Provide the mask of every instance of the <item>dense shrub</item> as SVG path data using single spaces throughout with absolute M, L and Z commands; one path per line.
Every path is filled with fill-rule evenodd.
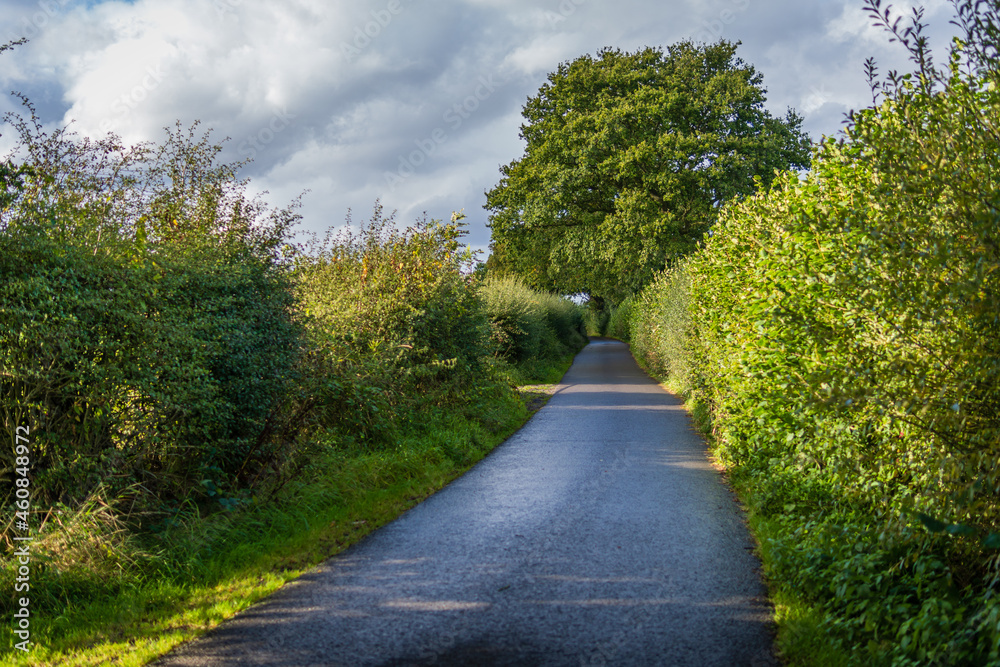
M 689 284 L 688 275 L 682 262 L 671 270 L 659 273 L 649 285 L 615 311 L 620 322 L 617 327 L 622 335 L 616 337 L 631 341 L 632 352 L 642 360 L 649 372 L 668 381 L 672 387 L 690 387 L 696 376 L 695 370 L 690 365 L 691 348 L 690 334 L 692 326 L 689 304 Z
M 1000 568 L 1000 252 L 996 241 L 1000 226 L 996 138 L 1000 132 L 1000 95 L 996 65 L 997 3 L 959 2 L 959 23 L 968 33 L 954 48 L 946 71 L 933 68 L 917 17 L 908 32 L 883 20 L 911 50 L 919 71 L 884 83 L 885 101 L 855 116 L 842 141 L 827 140 L 817 147 L 809 175 L 785 174 L 770 190 L 725 209 L 704 248 L 637 297 L 626 328 L 635 348 L 655 370 L 677 378 L 686 391 L 710 405 L 718 453 L 751 491 L 751 507 L 779 531 L 766 548 L 773 578 L 824 611 L 823 629 L 858 662 L 880 664 L 1000 664 L 1000 607 L 997 598 Z
M 486 360 L 499 353 L 515 362 L 563 357 L 583 345 L 580 310 L 566 299 L 531 292 L 522 305 L 530 315 L 515 343 L 496 351 L 498 324 L 488 319 L 484 295 L 469 272 L 472 256 L 460 246 L 461 223 L 422 222 L 402 231 L 378 207 L 370 223 L 301 247 L 290 245 L 295 206 L 273 211 L 246 197 L 233 165 L 215 164 L 219 147 L 177 130 L 160 146 L 123 147 L 112 137 L 101 141 L 81 140 L 60 131 L 48 136 L 30 122 L 22 122 L 20 162 L 8 161 L 2 172 L 5 202 L 0 225 L 0 415 L 9 433 L 16 424 L 30 424 L 34 438 L 33 482 L 40 503 L 79 503 L 99 487 L 112 496 L 127 488 L 141 489 L 146 499 L 165 507 L 192 497 L 231 508 L 265 477 L 290 473 L 299 444 L 318 428 L 334 431 L 345 442 L 389 443 L 400 424 L 421 424 L 414 411 L 476 402 L 499 385 Z M 11 476 L 14 462 L 9 449 L 0 455 L 3 475 Z
M 534 290 L 515 277 L 487 278 L 481 289 L 482 296 L 491 328 L 491 340 L 497 357 L 511 363 L 521 363 L 540 358 L 559 358 L 577 351 L 586 343 L 586 331 L 581 308 L 565 298 Z
M 587 335 L 592 336 L 602 336 L 606 334 L 609 320 L 609 313 L 602 303 L 598 303 L 591 300 L 586 305 L 583 312 L 584 322 L 584 327 Z
M 545 327 L 544 314 L 541 306 L 535 298 L 537 293 L 518 279 L 511 277 L 489 279 L 483 286 L 482 293 L 491 326 L 491 336 L 497 356 L 511 362 L 523 361 L 538 356 Z
M 636 301 L 634 295 L 624 299 L 618 304 L 609 308 L 608 318 L 605 331 L 608 336 L 626 341 L 631 340 L 631 326 L 635 315 Z
M 292 297 L 288 277 L 277 254 L 295 217 L 290 209 L 268 212 L 244 194 L 231 166 L 215 164 L 218 148 L 177 130 L 161 146 L 126 149 L 112 139 L 83 142 L 61 132 L 48 136 L 29 123 L 21 123 L 21 178 L 6 181 L 7 201 L 0 222 L 0 416 L 8 433 L 18 424 L 28 424 L 35 435 L 33 459 L 36 492 L 41 502 L 80 501 L 101 484 L 120 489 L 138 483 L 152 496 L 218 495 L 218 488 L 235 482 L 251 459 L 262 456 L 260 436 L 280 404 L 300 346 L 300 332 L 291 318 Z M 11 475 L 13 464 L 9 447 L 0 456 L 5 475 Z
M 549 293 L 541 293 L 538 298 L 543 310 L 547 329 L 552 332 L 553 336 L 544 338 L 548 346 L 542 350 L 543 355 L 549 358 L 559 358 L 578 351 L 587 343 L 587 334 L 582 312 L 580 307 L 564 297 Z
M 488 326 L 480 300 L 465 273 L 472 258 L 457 242 L 463 232 L 458 216 L 449 223 L 422 222 L 401 231 L 377 204 L 372 220 L 355 233 L 349 228 L 339 234 L 329 234 L 296 260 L 296 279 L 300 318 L 307 328 L 310 346 L 303 391 L 317 412 L 315 422 L 349 437 L 381 443 L 391 436 L 394 425 L 408 416 L 408 410 L 430 403 L 440 403 L 486 381 L 482 358 L 488 354 Z

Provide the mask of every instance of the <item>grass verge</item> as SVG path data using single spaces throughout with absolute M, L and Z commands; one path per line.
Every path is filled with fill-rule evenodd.
M 465 472 L 524 424 L 552 393 L 547 385 L 558 381 L 572 363 L 572 354 L 557 362 L 544 362 L 533 368 L 517 369 L 518 377 L 541 378 L 545 382 L 497 397 L 489 407 L 492 414 L 501 416 L 486 423 L 471 416 L 464 406 L 434 410 L 423 424 L 403 433 L 393 449 L 371 451 L 319 446 L 321 452 L 297 479 L 286 485 L 275 500 L 252 505 L 239 511 L 190 520 L 169 533 L 169 542 L 140 576 L 130 572 L 110 594 L 78 595 L 60 616 L 32 618 L 32 651 L 26 654 L 13 650 L 0 657 L 0 665 L 143 665 L 212 628 L 392 520 Z
M 774 619 L 777 633 L 776 644 L 780 656 L 789 667 L 841 667 L 851 664 L 850 658 L 839 645 L 832 642 L 828 633 L 821 628 L 825 613 L 809 603 L 780 581 L 774 578 L 770 545 L 782 535 L 781 529 L 777 522 L 758 516 L 747 509 L 750 529 L 758 545 L 757 553 L 762 562 L 765 580 L 774 609 Z M 749 505 L 753 492 L 748 484 L 732 484 L 746 509 Z

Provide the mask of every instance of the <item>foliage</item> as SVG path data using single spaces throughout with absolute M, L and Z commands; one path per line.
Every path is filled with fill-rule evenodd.
M 632 340 L 631 331 L 631 326 L 636 315 L 637 304 L 634 296 L 629 296 L 616 305 L 611 307 L 608 311 L 608 319 L 606 327 L 606 333 L 610 337 L 625 341 Z
M 143 145 L 127 150 L 113 136 L 100 141 L 79 140 L 63 131 L 45 134 L 34 120 L 15 123 L 21 139 L 19 181 L 7 181 L 8 200 L 0 217 L 0 413 L 6 431 L 27 423 L 38 436 L 33 443 L 34 487 L 41 503 L 80 502 L 104 483 L 117 490 L 139 483 L 150 497 L 179 498 L 194 492 L 205 498 L 219 496 L 221 487 L 236 483 L 250 462 L 259 465 L 268 459 L 260 438 L 281 402 L 299 350 L 300 329 L 291 321 L 289 281 L 278 255 L 296 218 L 292 208 L 270 211 L 246 196 L 232 165 L 216 165 L 217 147 L 177 128 L 160 147 Z M 10 448 L 0 455 L 1 475 L 10 476 L 14 463 Z
M 612 48 L 562 64 L 524 108 L 521 137 L 528 143 L 523 157 L 501 168 L 501 182 L 486 195 L 492 231 L 491 268 L 520 275 L 533 288 L 594 295 L 617 301 L 644 286 L 657 270 L 690 251 L 714 221 L 721 203 L 753 191 L 758 176 L 766 186 L 776 170 L 807 165 L 808 141 L 794 112 L 779 120 L 765 110 L 762 76 L 736 56 L 736 45 L 723 41 L 706 47 L 683 41 L 664 50 L 649 48 L 630 54 Z
M 672 387 L 682 388 L 690 386 L 697 373 L 690 365 L 692 352 L 690 336 L 692 325 L 689 303 L 689 280 L 685 259 L 672 269 L 659 273 L 650 284 L 639 293 L 619 304 L 613 311 L 608 328 L 609 335 L 630 342 L 631 351 L 641 361 L 648 372 L 663 379 Z
M 608 327 L 609 313 L 605 308 L 599 306 L 594 300 L 590 300 L 586 305 L 584 312 L 584 324 L 586 332 L 588 336 L 600 336 L 604 335 Z
M 296 204 L 275 211 L 248 197 L 233 165 L 217 164 L 219 147 L 177 127 L 161 145 L 122 146 L 115 137 L 82 140 L 62 130 L 46 135 L 33 119 L 13 122 L 22 143 L 0 171 L 0 419 L 8 433 L 23 423 L 31 426 L 33 640 L 42 645 L 27 660 L 61 665 L 75 651 L 106 658 L 115 645 L 106 638 L 125 634 L 151 656 L 273 589 L 286 567 L 287 536 L 301 540 L 297 558 L 314 563 L 361 536 L 353 529 L 330 530 L 317 545 L 303 536 L 317 516 L 386 521 L 467 468 L 525 420 L 528 411 L 507 382 L 509 374 L 549 373 L 582 345 L 580 310 L 565 298 L 533 292 L 538 338 L 520 341 L 535 354 L 501 369 L 483 288 L 470 272 L 473 256 L 462 247 L 460 215 L 448 223 L 422 221 L 402 231 L 377 203 L 371 222 L 300 246 L 291 243 Z M 11 609 L 18 564 L 10 555 L 15 504 L 9 484 L 0 525 L 0 612 Z M 239 603 L 217 603 L 218 584 L 245 577 Z M 0 453 L 0 474 L 9 479 L 16 463 L 10 447 Z M 163 637 L 143 620 L 167 618 Z
M 584 346 L 586 338 L 581 309 L 567 299 L 533 290 L 515 277 L 489 278 L 480 288 L 491 327 L 491 340 L 497 357 L 509 363 L 524 363 L 541 358 L 557 359 L 576 352 Z
M 481 302 L 463 271 L 470 266 L 472 256 L 458 244 L 463 231 L 459 215 L 449 223 L 421 222 L 400 232 L 391 216 L 386 217 L 377 203 L 372 219 L 355 234 L 349 227 L 338 235 L 332 233 L 299 256 L 296 263 L 296 289 L 300 316 L 309 333 L 310 349 L 303 389 L 306 403 L 315 407 L 317 423 L 327 428 L 339 428 L 346 437 L 385 443 L 391 437 L 394 424 L 408 417 L 408 410 L 422 403 L 440 403 L 486 381 L 482 359 L 488 352 L 488 327 Z
M 854 115 L 842 140 L 827 139 L 816 150 L 809 175 L 781 175 L 769 190 L 725 209 L 705 246 L 638 296 L 628 333 L 651 367 L 680 381 L 686 393 L 710 407 L 717 451 L 743 489 L 758 520 L 769 522 L 766 567 L 783 591 L 820 610 L 822 634 L 862 664 L 1000 664 L 1000 608 L 997 604 L 1000 536 L 1000 319 L 1000 267 L 997 139 L 1000 121 L 996 59 L 998 3 L 955 2 L 966 37 L 954 44 L 945 70 L 933 67 L 918 10 L 905 28 L 873 0 L 868 9 L 910 50 L 917 72 L 890 76 L 872 90 L 886 98 L 879 105 Z

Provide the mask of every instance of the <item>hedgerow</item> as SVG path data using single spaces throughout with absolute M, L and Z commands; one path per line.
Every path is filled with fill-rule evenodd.
M 228 554 L 240 553 L 239 536 L 304 488 L 323 488 L 322 497 L 310 499 L 328 513 L 338 497 L 327 462 L 400 458 L 388 468 L 411 471 L 421 485 L 469 466 L 527 413 L 496 360 L 509 352 L 498 344 L 500 326 L 489 306 L 491 287 L 474 278 L 459 215 L 448 222 L 422 221 L 403 229 L 377 203 L 371 221 L 304 243 L 296 242 L 297 202 L 275 209 L 246 194 L 247 183 L 236 176 L 240 164 L 223 164 L 209 134 L 174 128 L 162 143 L 126 147 L 116 138 L 82 139 L 65 131 L 43 132 L 33 114 L 29 120 L 9 118 L 21 144 L 0 166 L 0 423 L 12 442 L 18 425 L 31 427 L 32 613 L 38 616 L 37 636 L 58 643 L 74 635 L 73 622 L 99 601 L 134 598 L 140 606 L 158 595 L 157 583 L 213 582 Z M 534 364 L 563 362 L 583 345 L 580 309 L 564 298 L 530 291 L 521 295 L 536 308 L 530 336 L 518 340 L 532 354 L 509 359 L 529 375 Z M 15 486 L 8 483 L 0 493 L 0 611 L 13 605 L 17 561 L 10 557 L 15 542 Z M 13 480 L 16 460 L 12 445 L 0 451 L 0 480 Z M 367 490 L 353 488 L 342 495 L 361 499 Z
M 349 228 L 314 244 L 296 259 L 296 290 L 300 316 L 309 334 L 308 382 L 316 422 L 326 428 L 337 428 L 343 437 L 386 443 L 397 424 L 413 422 L 411 411 L 419 406 L 465 400 L 468 389 L 493 382 L 483 361 L 490 353 L 489 328 L 483 305 L 467 273 L 473 257 L 457 241 L 463 233 L 458 215 L 449 224 L 424 221 L 399 231 L 392 216 L 386 217 L 378 204 L 371 220 L 356 233 Z
M 491 341 L 497 358 L 508 363 L 520 363 L 541 358 L 560 358 L 578 351 L 586 343 L 586 332 L 582 310 L 567 299 L 531 289 L 518 278 L 509 276 L 488 278 L 480 288 L 491 330 Z
M 258 439 L 283 399 L 299 351 L 301 331 L 291 317 L 290 281 L 277 256 L 296 217 L 292 209 L 270 211 L 246 196 L 231 167 L 214 164 L 218 148 L 178 129 L 160 146 L 123 147 L 114 139 L 80 141 L 62 131 L 49 135 L 27 122 L 19 124 L 24 154 L 17 180 L 6 181 L 7 200 L 0 223 L 0 390 L 4 396 L 0 416 L 8 432 L 25 423 L 38 435 L 33 440 L 34 487 L 39 503 L 79 503 L 100 485 L 111 485 L 113 493 L 133 485 L 155 498 L 216 495 L 216 488 L 236 483 L 248 461 L 259 454 Z M 12 448 L 0 453 L 5 476 L 13 470 Z
M 934 67 L 918 13 L 904 30 L 873 0 L 868 9 L 911 50 L 917 71 L 878 82 L 871 62 L 872 91 L 885 95 L 882 103 L 855 115 L 841 140 L 827 139 L 816 147 L 810 172 L 780 176 L 770 190 L 725 208 L 704 247 L 633 299 L 620 325 L 649 366 L 709 408 L 717 453 L 747 496 L 756 520 L 769 526 L 765 565 L 776 586 L 821 610 L 821 631 L 856 664 L 1000 664 L 1000 259 L 1000 158 L 996 149 L 1000 128 L 997 56 L 998 2 L 955 2 L 964 39 L 954 42 L 946 68 Z

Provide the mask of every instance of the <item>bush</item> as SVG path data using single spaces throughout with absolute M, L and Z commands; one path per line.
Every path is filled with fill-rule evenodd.
M 237 487 L 250 469 L 267 461 L 261 437 L 281 402 L 300 346 L 300 329 L 291 321 L 291 283 L 277 253 L 296 217 L 289 209 L 267 213 L 256 200 L 247 200 L 231 166 L 214 164 L 219 147 L 177 131 L 160 147 L 122 148 L 113 137 L 97 143 L 57 132 L 49 137 L 28 122 L 19 124 L 24 156 L 17 179 L 6 179 L 6 203 L 0 223 L 0 391 L 5 396 L 0 417 L 11 434 L 17 424 L 29 424 L 34 434 L 34 487 L 42 503 L 79 502 L 103 484 L 112 493 L 140 482 L 150 498 L 215 497 L 223 486 Z M 13 473 L 11 449 L 0 455 L 5 477 Z
M 628 308 L 627 322 L 620 326 L 627 330 L 627 339 L 634 354 L 643 361 L 650 372 L 668 381 L 671 385 L 679 388 L 691 386 L 696 376 L 690 364 L 691 346 L 691 322 L 689 293 L 690 285 L 685 263 L 681 262 L 672 269 L 661 273 L 633 299 Z
M 631 340 L 631 329 L 635 315 L 636 298 L 634 295 L 626 298 L 618 304 L 610 308 L 608 320 L 606 327 L 606 335 L 626 342 Z
M 565 298 L 533 290 L 516 277 L 487 278 L 481 289 L 482 296 L 491 328 L 491 341 L 497 357 L 509 363 L 517 364 L 536 359 L 557 359 L 576 352 L 587 343 L 582 309 Z
M 602 336 L 606 334 L 609 318 L 609 312 L 603 305 L 591 300 L 586 305 L 584 309 L 584 328 L 588 336 Z
M 538 356 L 541 349 L 541 342 L 545 328 L 545 316 L 541 305 L 536 298 L 539 294 L 514 277 L 487 279 L 481 290 L 491 328 L 491 340 L 498 357 L 512 363 L 522 362 Z
M 564 297 L 548 293 L 541 293 L 538 298 L 544 314 L 547 329 L 553 333 L 552 337 L 545 337 L 548 344 L 548 349 L 543 351 L 544 356 L 555 358 L 575 353 L 585 346 L 587 342 L 587 336 L 582 312 L 580 307 Z
M 487 323 L 481 303 L 464 272 L 471 264 L 471 255 L 457 244 L 463 231 L 458 216 L 449 223 L 422 222 L 400 232 L 377 204 L 372 220 L 355 234 L 349 230 L 313 243 L 309 251 L 298 258 L 296 268 L 299 315 L 308 332 L 311 350 L 302 401 L 315 406 L 317 423 L 344 436 L 373 443 L 386 442 L 393 436 L 393 427 L 421 405 L 440 403 L 484 381 L 482 359 L 487 353 Z

